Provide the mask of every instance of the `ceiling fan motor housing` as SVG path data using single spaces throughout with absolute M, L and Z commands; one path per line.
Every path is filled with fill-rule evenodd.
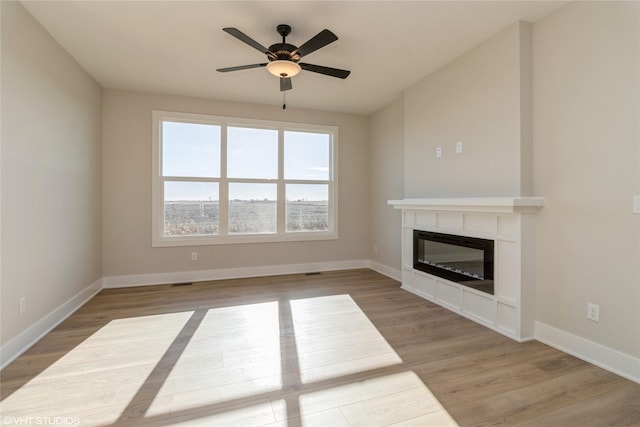
M 268 50 L 276 56 L 269 55 L 268 58 L 270 61 L 279 60 L 288 60 L 296 62 L 300 61 L 300 56 L 296 53 L 292 54 L 297 48 L 296 46 L 286 43 L 278 43 L 270 46 Z

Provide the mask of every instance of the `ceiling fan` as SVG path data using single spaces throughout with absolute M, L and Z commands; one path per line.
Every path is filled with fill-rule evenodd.
M 302 70 L 309 71 L 343 79 L 349 77 L 350 71 L 307 63 L 299 62 L 301 58 L 337 40 L 337 36 L 326 28 L 299 47 L 286 43 L 286 37 L 291 33 L 291 27 L 285 24 L 277 25 L 277 31 L 282 37 L 282 42 L 271 45 L 268 49 L 263 46 L 236 28 L 231 27 L 223 28 L 224 31 L 266 55 L 269 62 L 216 69 L 220 72 L 228 72 L 255 68 L 266 67 L 269 72 L 280 79 L 280 91 L 287 91 L 292 89 L 291 77 L 295 76 Z

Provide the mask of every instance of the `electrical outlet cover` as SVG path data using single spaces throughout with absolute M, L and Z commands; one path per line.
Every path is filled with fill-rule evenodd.
M 597 322 L 599 321 L 599 306 L 595 304 L 589 303 L 588 302 L 587 313 L 587 318 L 590 320 Z

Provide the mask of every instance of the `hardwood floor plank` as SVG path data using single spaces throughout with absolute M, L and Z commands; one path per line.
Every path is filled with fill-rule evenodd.
M 365 427 L 373 425 L 386 425 L 409 420 L 418 417 L 427 415 L 442 410 L 442 406 L 438 400 L 433 396 L 425 386 L 422 386 L 411 389 L 388 394 L 384 396 L 370 399 L 341 407 L 341 410 L 350 426 L 361 426 Z
M 557 409 L 542 415 L 533 416 L 523 422 L 518 422 L 517 425 L 527 427 L 561 425 L 600 426 L 640 426 L 640 395 L 635 385 L 627 383 L 623 385 L 617 384 L 604 393 L 598 393 L 596 398 L 584 396 L 578 401 L 568 406 L 560 404 L 556 404 Z
M 178 426 L 201 426 L 205 427 L 218 426 L 260 426 L 275 422 L 275 419 L 270 400 L 265 400 L 261 402 L 235 409 L 230 408 L 222 412 L 211 414 L 194 412 L 177 417 L 173 417 L 165 421 L 165 425 Z M 139 425 L 158 425 L 161 419 L 155 419 Z
M 458 427 L 459 425 L 450 415 L 447 410 L 442 409 L 431 413 L 396 423 L 387 425 L 390 427 L 425 427 L 429 426 L 438 427 Z
M 379 398 L 403 391 L 411 390 L 423 386 L 419 378 L 412 372 L 401 372 L 403 373 L 393 374 L 363 381 L 351 383 L 308 393 L 300 396 L 300 410 L 303 415 L 324 411 L 334 408 L 338 408 Z

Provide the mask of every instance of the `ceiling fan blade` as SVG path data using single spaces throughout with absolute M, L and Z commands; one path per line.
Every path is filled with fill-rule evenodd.
M 292 83 L 291 78 L 285 77 L 281 77 L 280 80 L 280 91 L 287 91 L 292 89 Z
M 311 64 L 305 63 L 299 63 L 300 67 L 305 70 L 322 74 L 343 79 L 345 79 L 350 75 L 350 71 L 346 70 L 328 67 Z
M 255 68 L 264 67 L 268 64 L 266 63 L 261 63 L 259 64 L 254 64 L 238 66 L 223 68 L 218 69 L 215 71 L 222 72 L 228 72 L 242 70 Z
M 242 32 L 236 28 L 232 27 L 227 27 L 222 30 L 238 39 L 243 42 L 265 54 L 269 54 L 273 55 L 268 49 Z
M 335 41 L 339 38 L 336 35 L 327 29 L 326 28 L 305 43 L 291 54 L 297 54 L 301 57 L 305 56 Z

